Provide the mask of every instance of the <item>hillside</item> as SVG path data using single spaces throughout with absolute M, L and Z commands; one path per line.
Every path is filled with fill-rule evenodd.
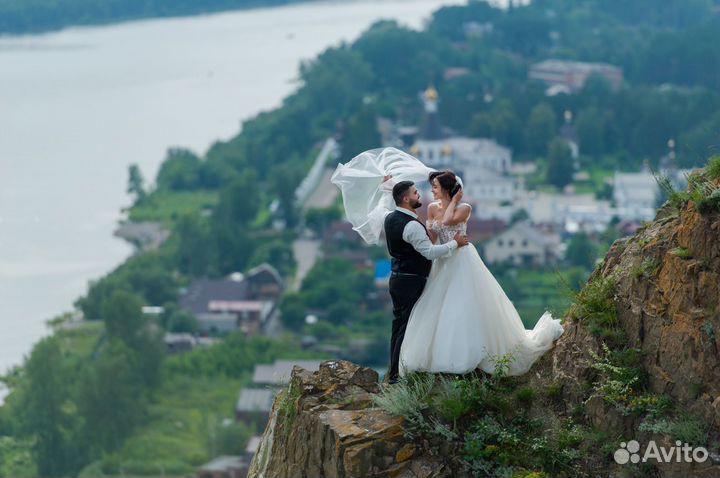
M 506 377 L 500 365 L 495 374 L 450 377 L 416 374 L 397 387 L 378 386 L 375 372 L 344 361 L 326 362 L 315 375 L 297 368 L 288 390 L 280 394 L 251 469 L 250 477 L 309 476 L 391 476 L 414 477 L 466 476 L 598 476 L 701 477 L 720 476 L 720 457 L 717 453 L 720 430 L 720 355 L 719 350 L 720 304 L 720 160 L 715 159 L 705 171 L 692 176 L 687 192 L 673 192 L 654 220 L 631 237 L 616 241 L 564 316 L 565 332 L 552 349 L 524 377 Z M 652 445 L 672 453 L 669 462 L 659 463 L 647 454 Z M 681 447 L 677 443 L 699 449 L 697 462 L 679 460 Z M 639 457 L 648 456 L 649 461 L 636 463 L 628 452 L 636 452 L 630 439 L 639 441 Z

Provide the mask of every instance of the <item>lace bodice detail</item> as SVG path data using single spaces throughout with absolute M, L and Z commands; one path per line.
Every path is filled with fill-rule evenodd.
M 450 226 L 444 226 L 440 220 L 430 220 L 428 223 L 428 228 L 434 231 L 438 234 L 438 240 L 439 244 L 444 244 L 452 240 L 457 233 L 466 234 L 467 228 L 467 222 Z

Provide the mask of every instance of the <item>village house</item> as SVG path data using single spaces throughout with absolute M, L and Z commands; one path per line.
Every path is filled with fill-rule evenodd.
M 517 265 L 527 265 L 542 266 L 555 263 L 560 259 L 561 238 L 555 234 L 547 234 L 538 230 L 525 221 L 516 223 L 506 230 L 488 241 L 483 246 L 483 258 L 486 262 L 491 264 L 508 262 Z
M 254 385 L 260 385 L 282 387 L 288 383 L 294 366 L 298 366 L 306 370 L 313 372 L 319 370 L 321 360 L 277 360 L 272 364 L 258 364 L 255 366 L 252 380 Z
M 528 75 L 530 79 L 542 81 L 547 85 L 546 95 L 551 96 L 561 93 L 569 94 L 581 90 L 590 76 L 595 74 L 601 76 L 607 80 L 613 89 L 618 89 L 623 83 L 623 71 L 619 67 L 604 63 L 592 63 L 553 59 L 548 59 L 531 66 Z
M 237 456 L 219 456 L 198 468 L 196 472 L 196 478 L 245 478 L 249 470 L 249 463 L 243 457 Z
M 180 307 L 194 315 L 198 321 L 200 332 L 223 333 L 240 329 L 247 335 L 262 334 L 264 328 L 271 318 L 278 313 L 277 304 L 283 289 L 283 280 L 272 266 L 265 264 L 249 270 L 246 275 L 235 273 L 225 279 L 200 279 L 193 281 L 180 299 Z
M 241 422 L 251 427 L 254 427 L 258 432 L 262 430 L 267 422 L 271 411 L 274 399 L 278 391 L 276 389 L 264 388 L 245 388 L 240 391 L 239 397 L 236 403 L 235 412 L 236 421 Z
M 653 219 L 656 212 L 657 200 L 659 193 L 659 187 L 654 176 L 649 170 L 646 169 L 636 173 L 624 173 L 616 172 L 614 176 L 614 183 L 613 198 L 615 202 L 618 217 L 622 219 L 643 220 L 648 221 Z

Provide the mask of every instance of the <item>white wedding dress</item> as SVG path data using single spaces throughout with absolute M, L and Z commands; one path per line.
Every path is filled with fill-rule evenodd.
M 496 357 L 510 353 L 509 375 L 524 374 L 541 355 L 552 347 L 553 343 L 563 332 L 563 326 L 546 311 L 532 330 L 526 330 L 517 311 L 481 258 L 473 244 L 454 250 L 451 255 L 434 261 L 425 289 L 414 307 L 409 320 L 400 352 L 400 374 L 404 375 L 412 371 L 444 372 L 461 374 L 470 372 L 478 368 L 490 373 L 494 372 Z M 458 230 L 465 235 L 467 223 L 445 227 L 437 220 L 427 223 L 438 234 L 438 243 L 450 242 Z
M 469 244 L 452 252 L 450 256 L 434 260 L 424 291 L 413 309 L 406 330 L 400 353 L 400 374 L 415 371 L 466 373 L 478 368 L 490 373 L 495 371 L 495 358 L 509 353 L 513 356 L 507 372 L 512 375 L 524 374 L 540 356 L 552 347 L 553 343 L 564 331 L 560 323 L 546 311 L 532 330 L 526 330 L 517 311 L 483 261 L 473 245 Z M 416 182 L 426 181 L 430 172 L 435 171 L 405 152 L 391 147 L 362 152 L 347 163 L 338 165 L 330 181 L 341 190 L 347 219 L 352 223 L 353 227 L 368 244 L 380 244 L 385 214 L 395 209 L 390 189 L 382 187 L 384 176 L 391 175 L 394 181 L 410 180 Z M 457 231 L 466 232 L 466 223 L 450 227 L 435 222 L 428 225 L 438 233 L 438 241 L 443 243 L 451 241 Z

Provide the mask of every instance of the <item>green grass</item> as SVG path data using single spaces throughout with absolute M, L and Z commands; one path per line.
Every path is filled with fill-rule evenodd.
M 720 155 L 716 155 L 711 158 L 710 159 L 705 169 L 705 173 L 707 178 L 711 180 L 715 180 L 720 179 Z
M 580 292 L 573 294 L 574 302 L 569 311 L 570 316 L 586 323 L 591 334 L 599 337 L 613 348 L 618 348 L 624 345 L 626 341 L 626 336 L 623 330 L 619 325 L 617 317 L 617 311 L 614 298 L 616 283 L 615 278 L 598 276 L 588 282 Z
M 178 218 L 187 213 L 198 212 L 208 208 L 212 208 L 218 203 L 219 195 L 217 191 L 191 191 L 185 192 L 164 191 L 151 193 L 144 202 L 131 208 L 128 214 L 129 219 L 136 222 L 147 221 L 160 222 L 167 225 L 171 224 Z
M 657 260 L 650 258 L 645 258 L 641 264 L 634 266 L 631 270 L 631 274 L 637 279 L 643 278 L 647 278 L 653 275 L 660 268 L 660 264 Z
M 677 247 L 673 249 L 670 252 L 677 256 L 683 259 L 688 259 L 692 258 L 692 254 L 687 248 Z

